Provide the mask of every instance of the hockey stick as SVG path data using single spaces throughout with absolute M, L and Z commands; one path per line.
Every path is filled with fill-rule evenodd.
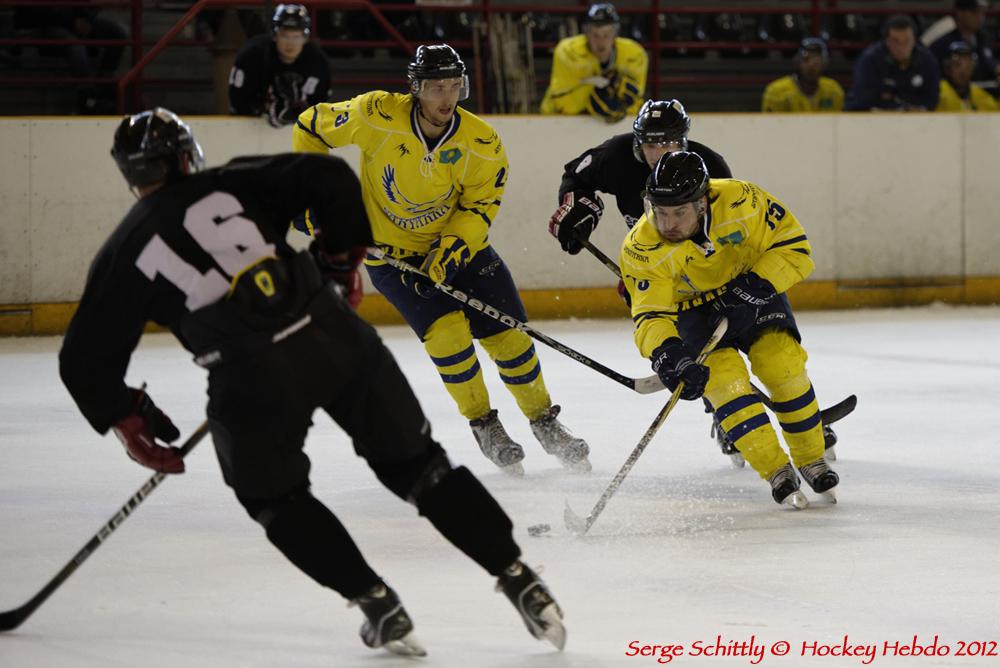
M 132 512 L 165 478 L 166 474 L 157 472 L 147 481 L 75 555 L 39 592 L 23 605 L 12 610 L 0 612 L 0 632 L 15 629 L 21 624 L 60 586 L 83 564 L 86 560 L 125 520 Z M 188 438 L 180 448 L 181 457 L 185 456 L 201 441 L 208 431 L 207 422 L 203 422 Z
M 853 411 L 857 403 L 857 396 L 852 394 L 836 404 L 820 411 L 823 424 L 828 425 L 835 423 Z M 620 279 L 622 278 L 620 269 L 616 263 L 588 240 L 584 240 L 582 245 L 597 259 Z M 767 408 L 773 411 L 774 407 L 772 399 L 761 389 L 751 382 L 751 387 L 756 395 Z
M 678 402 L 684 386 L 682 381 L 674 391 L 666 405 L 662 408 L 639 442 L 599 499 L 590 513 L 586 518 L 582 518 L 573 511 L 567 499 L 564 511 L 564 522 L 568 529 L 580 537 L 589 530 L 629 472 Z M 723 317 L 697 357 L 697 363 L 701 364 L 720 342 L 728 327 L 728 320 Z
M 640 394 L 649 394 L 665 389 L 657 375 L 640 378 L 632 378 L 619 373 L 561 343 L 515 318 L 443 282 L 434 284 L 437 289 L 463 304 L 468 308 L 481 313 L 512 329 L 517 329 L 582 364 Z M 369 253 L 401 271 L 413 273 L 431 281 L 430 277 L 419 269 L 386 254 L 381 248 L 369 247 Z

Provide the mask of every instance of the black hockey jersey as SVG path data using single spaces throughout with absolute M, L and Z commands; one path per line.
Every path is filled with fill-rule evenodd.
M 330 99 L 330 71 L 328 62 L 322 50 L 313 42 L 306 42 L 300 56 L 291 64 L 282 63 L 270 33 L 250 38 L 238 53 L 229 78 L 230 109 L 233 114 L 258 116 L 266 113 L 271 99 L 281 97 L 296 111 L 290 115 L 291 121 L 304 109 Z
M 100 250 L 91 266 L 79 307 L 71 322 L 60 352 L 60 375 L 89 424 L 102 433 L 131 410 L 132 399 L 124 383 L 125 372 L 148 320 L 170 328 L 187 348 L 192 348 L 180 333 L 181 322 L 227 296 L 234 279 L 247 267 L 267 257 L 290 258 L 295 252 L 284 242 L 290 220 L 309 206 L 325 249 L 333 253 L 374 243 L 361 198 L 360 184 L 352 169 L 340 158 L 308 154 L 285 155 L 237 158 L 224 166 L 181 178 L 138 200 Z
M 565 165 L 564 172 L 559 190 L 559 203 L 564 194 L 571 191 L 593 193 L 598 191 L 615 196 L 618 208 L 630 228 L 644 212 L 642 193 L 651 170 L 645 163 L 637 160 L 633 152 L 633 133 L 626 133 L 612 137 L 597 147 L 588 150 L 578 157 Z M 722 156 L 701 143 L 689 141 L 687 150 L 702 156 L 711 178 L 732 178 L 731 170 Z

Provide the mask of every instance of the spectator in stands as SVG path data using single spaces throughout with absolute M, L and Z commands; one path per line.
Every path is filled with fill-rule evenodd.
M 944 70 L 946 60 L 951 60 L 952 54 L 949 47 L 955 42 L 960 41 L 967 43 L 976 55 L 976 65 L 972 75 L 972 80 L 981 81 L 1000 79 L 1000 65 L 995 58 L 991 46 L 991 39 L 983 28 L 985 21 L 988 4 L 987 0 L 956 0 L 954 4 L 955 29 L 943 35 L 931 44 L 930 48 Z
M 129 37 L 125 28 L 113 20 L 99 16 L 99 10 L 88 6 L 38 6 L 17 8 L 14 19 L 15 29 L 20 32 L 36 35 L 44 39 L 78 40 L 82 39 L 99 40 L 124 40 Z M 57 47 L 41 47 L 40 52 L 44 53 L 49 50 L 63 50 L 73 76 L 83 78 L 109 78 L 114 76 L 122 60 L 125 45 L 102 45 L 71 44 Z M 98 85 L 87 83 L 78 90 L 78 113 L 114 113 L 115 89 L 112 84 Z
M 886 110 L 909 111 L 934 110 L 938 104 L 940 75 L 939 67 L 932 53 L 922 45 L 916 43 L 914 20 L 905 15 L 893 15 L 887 21 L 883 29 L 883 39 L 867 47 L 855 64 L 852 87 L 847 97 L 846 109 L 854 111 Z
M 831 78 L 821 76 L 828 61 L 828 51 L 825 41 L 819 38 L 810 37 L 802 40 L 800 47 L 795 56 L 796 73 L 778 79 L 770 83 L 765 89 L 762 101 L 762 112 L 838 112 L 844 109 L 844 91 L 838 82 Z
M 599 3 L 590 6 L 583 22 L 584 34 L 566 38 L 558 43 L 554 53 L 551 80 L 541 105 L 541 113 L 572 115 L 584 113 L 611 122 L 636 114 L 643 101 L 648 67 L 648 54 L 635 40 L 619 37 L 620 21 L 616 8 L 610 3 Z
M 329 65 L 321 49 L 309 40 L 311 21 L 307 8 L 298 4 L 280 4 L 273 15 L 270 34 L 257 35 L 248 40 L 238 54 L 229 79 L 230 112 L 239 115 L 264 116 L 273 127 L 280 127 L 294 123 L 300 113 L 311 106 L 330 99 L 330 72 Z
M 949 55 L 943 66 L 944 76 L 940 84 L 940 99 L 936 111 L 998 111 L 997 101 L 985 90 L 971 82 L 978 57 L 972 46 L 963 41 L 957 41 L 950 44 Z

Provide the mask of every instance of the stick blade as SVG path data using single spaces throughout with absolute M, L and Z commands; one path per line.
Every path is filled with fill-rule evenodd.
M 586 533 L 589 527 L 586 519 L 582 518 L 573 511 L 569 504 L 568 500 L 566 500 L 564 510 L 564 522 L 567 529 L 576 535 L 581 536 Z
M 823 423 L 827 425 L 832 424 L 842 419 L 855 410 L 857 403 L 857 396 L 852 394 L 840 402 L 828 408 L 821 411 L 821 416 Z
M 23 608 L 19 608 L 10 611 L 0 612 L 0 632 L 9 631 L 18 627 L 26 619 L 28 615 Z

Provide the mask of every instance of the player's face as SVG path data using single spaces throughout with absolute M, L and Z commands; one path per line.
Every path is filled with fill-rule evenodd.
M 449 121 L 454 113 L 462 91 L 465 81 L 462 77 L 448 79 L 432 80 L 426 80 L 422 82 L 419 97 L 422 112 L 432 121 L 438 123 L 445 123 Z
M 617 26 L 613 25 L 595 26 L 588 26 L 585 31 L 586 36 L 589 49 L 597 57 L 600 62 L 606 62 L 611 56 L 614 44 L 614 40 L 618 32 Z
M 813 81 L 818 79 L 822 73 L 823 67 L 823 63 L 822 54 L 815 52 L 807 52 L 800 57 L 799 69 L 799 73 L 801 77 L 807 80 Z
M 281 60 L 286 63 L 292 63 L 298 58 L 302 51 L 307 40 L 307 38 L 303 31 L 283 28 L 280 28 L 275 36 L 276 47 Z
M 653 217 L 653 222 L 660 235 L 666 240 L 673 243 L 678 243 L 692 237 L 697 231 L 701 224 L 701 213 L 703 209 L 702 201 L 673 206 L 647 205 Z
M 957 54 L 950 57 L 948 68 L 948 77 L 954 83 L 960 86 L 967 86 L 971 80 L 975 64 L 971 55 L 961 54 Z
M 648 166 L 652 169 L 663 155 L 687 149 L 686 144 L 680 141 L 671 141 L 662 143 L 642 143 L 641 147 L 643 154 Z
M 889 29 L 886 39 L 886 45 L 892 57 L 897 61 L 901 62 L 910 60 L 915 44 L 915 37 L 913 31 L 907 27 L 902 29 Z

